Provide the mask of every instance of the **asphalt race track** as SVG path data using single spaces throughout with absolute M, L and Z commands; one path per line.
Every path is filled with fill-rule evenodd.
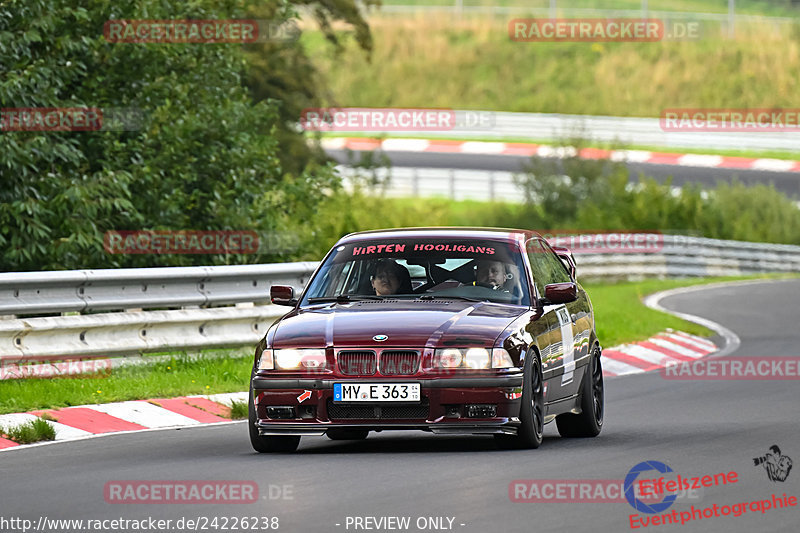
M 438 437 L 414 432 L 372 434 L 363 442 L 333 442 L 324 437 L 305 437 L 296 455 L 258 455 L 251 450 L 243 421 L 229 425 L 126 434 L 0 453 L 0 517 L 97 519 L 153 517 L 157 519 L 250 516 L 279 517 L 279 531 L 290 533 L 355 531 L 353 517 L 410 517 L 410 527 L 398 531 L 420 531 L 427 517 L 453 517 L 452 530 L 464 532 L 622 532 L 631 530 L 629 518 L 635 511 L 627 502 L 595 503 L 512 503 L 509 498 L 509 486 L 515 479 L 624 479 L 631 467 L 645 460 L 662 461 L 686 478 L 734 471 L 739 474 L 737 483 L 707 488 L 699 500 L 676 502 L 668 512 L 770 499 L 772 494 L 800 497 L 800 466 L 796 466 L 785 482 L 769 481 L 765 469 L 752 461 L 775 444 L 796 463 L 800 458 L 800 384 L 796 381 L 666 381 L 656 372 L 606 380 L 606 424 L 598 439 L 560 439 L 553 424 L 546 427 L 545 442 L 538 451 L 499 451 L 491 438 Z M 712 319 L 736 333 L 742 342 L 732 356 L 797 356 L 800 339 L 798 320 L 800 279 L 720 287 L 664 298 L 662 306 Z M 117 480 L 254 480 L 260 487 L 260 500 L 253 504 L 225 505 L 162 504 L 118 505 L 104 501 L 104 484 Z M 646 527 L 646 531 L 797 532 L 800 514 L 797 506 L 764 512 L 750 511 L 740 516 L 715 517 L 689 523 Z M 270 499 L 270 486 L 290 486 L 291 498 Z M 447 518 L 437 530 L 449 530 Z
M 777 190 L 796 199 L 800 199 L 800 173 L 743 169 L 694 167 L 631 162 L 627 164 L 633 179 L 637 178 L 640 173 L 663 181 L 672 176 L 672 185 L 681 186 L 687 183 L 698 183 L 706 187 L 714 187 L 719 182 L 730 182 L 735 179 L 748 186 L 773 183 Z M 388 151 L 384 153 L 395 167 L 424 167 L 517 172 L 522 171 L 531 158 L 525 156 L 419 152 Z M 350 164 L 345 150 L 325 150 L 329 155 L 341 164 Z

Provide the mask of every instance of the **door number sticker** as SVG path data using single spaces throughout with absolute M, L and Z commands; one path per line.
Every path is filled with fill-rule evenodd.
M 571 383 L 574 377 L 574 371 L 575 367 L 572 323 L 569 316 L 569 313 L 566 307 L 562 307 L 556 310 L 556 314 L 558 318 L 562 338 L 563 360 L 564 373 L 562 377 L 562 386 Z

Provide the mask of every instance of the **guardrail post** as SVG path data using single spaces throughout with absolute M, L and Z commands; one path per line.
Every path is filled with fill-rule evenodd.
M 489 200 L 493 202 L 495 199 L 495 177 L 494 172 L 489 171 Z
M 455 171 L 452 169 L 450 169 L 449 174 L 449 182 L 450 196 L 452 200 L 456 200 L 456 186 Z
M 413 197 L 419 197 L 419 181 L 418 170 L 415 166 L 412 171 L 412 193 Z

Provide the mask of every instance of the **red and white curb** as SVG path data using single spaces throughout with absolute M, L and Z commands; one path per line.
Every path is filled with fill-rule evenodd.
M 56 422 L 50 422 L 55 430 L 55 441 L 80 439 L 103 434 L 165 428 L 173 428 L 225 422 L 230 422 L 230 407 L 232 402 L 248 402 L 248 392 L 239 392 L 202 396 L 192 396 L 173 398 L 130 401 L 34 411 L 26 413 L 0 415 L 0 427 L 13 427 L 33 420 L 45 413 L 51 416 Z M 0 436 L 0 450 L 16 448 L 21 445 Z
M 719 350 L 716 345 L 704 338 L 678 331 L 667 330 L 644 341 L 607 348 L 602 351 L 602 363 L 604 376 L 612 377 L 645 372 L 665 367 L 670 363 L 691 362 L 704 357 Z
M 528 143 L 517 143 L 449 140 L 394 138 L 382 139 L 347 137 L 326 137 L 321 140 L 321 146 L 325 149 L 334 150 L 371 151 L 380 149 L 386 151 L 448 153 L 555 157 L 570 157 L 578 154 L 583 159 L 610 159 L 614 161 L 621 161 L 676 166 L 741 169 L 782 172 L 800 172 L 800 161 L 763 158 L 753 158 L 712 155 L 657 152 L 634 150 L 609 150 L 594 148 L 584 148 L 579 151 L 571 147 L 558 147 Z
M 31 421 L 46 413 L 56 421 L 50 423 L 55 428 L 55 441 L 72 440 L 113 433 L 203 425 L 230 421 L 230 406 L 232 402 L 248 402 L 248 392 L 132 401 L 41 410 L 24 413 L 0 415 L 0 427 L 13 427 Z M 663 367 L 673 361 L 683 362 L 696 360 L 717 351 L 717 347 L 706 339 L 685 333 L 668 330 L 645 341 L 603 349 L 603 374 L 609 377 L 645 372 Z M 0 451 L 22 446 L 13 441 L 0 437 Z

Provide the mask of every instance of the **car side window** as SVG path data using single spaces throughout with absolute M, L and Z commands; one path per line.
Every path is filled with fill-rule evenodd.
M 571 279 L 565 267 L 558 257 L 554 254 L 550 248 L 546 246 L 538 239 L 531 239 L 526 244 L 526 250 L 534 276 L 534 283 L 540 295 L 544 295 L 545 286 L 553 283 L 570 282 Z

